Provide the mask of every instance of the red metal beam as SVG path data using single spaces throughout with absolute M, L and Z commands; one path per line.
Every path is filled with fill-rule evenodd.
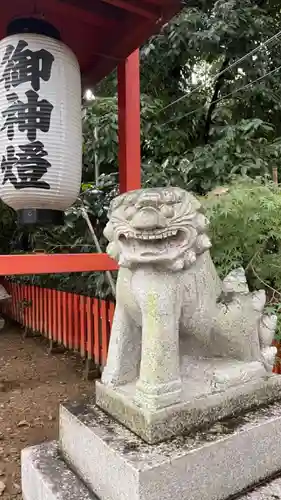
M 43 0 L 37 0 L 37 10 L 44 13 L 46 11 L 53 12 L 59 15 L 63 15 L 66 21 L 68 17 L 69 18 L 74 18 L 78 22 L 80 22 L 94 26 L 104 26 L 108 27 L 117 25 L 118 20 L 114 19 L 115 18 L 109 19 L 100 14 L 85 10 L 80 7 L 74 3 L 62 3 L 58 0 L 48 0 L 47 7 L 46 6 L 46 2 Z
M 155 6 L 149 5 L 145 2 L 139 2 L 139 0 L 102 0 L 104 2 L 127 11 L 141 16 L 150 19 L 156 19 L 160 16 L 160 12 L 153 7 Z
M 140 137 L 140 81 L 139 58 L 139 50 L 135 50 L 126 60 L 119 64 L 118 69 L 118 111 L 119 133 L 119 172 L 120 192 L 124 192 L 141 188 L 141 160 Z
M 108 270 L 113 271 L 118 269 L 118 264 L 106 254 L 31 254 L 27 255 L 0 255 L 0 275 L 24 275 L 45 274 L 54 273 L 77 272 L 103 271 Z
M 156 5 L 162 6 L 160 7 L 162 8 L 167 8 L 165 7 L 170 6 L 174 4 L 175 4 L 175 0 L 145 0 L 151 4 Z M 179 0 L 179 4 L 180 2 L 180 0 Z
M 127 21 L 122 24 L 122 30 L 118 31 L 117 35 L 113 35 L 109 39 L 107 46 L 103 44 L 95 53 L 107 54 L 107 57 L 101 56 L 95 59 L 94 63 L 84 72 L 84 79 L 85 85 L 91 85 L 99 81 L 112 71 L 114 68 L 114 59 L 116 60 L 123 58 L 124 53 L 129 54 L 136 50 L 136 47 L 140 47 L 149 37 L 160 31 L 161 26 L 165 24 L 169 20 L 180 10 L 181 6 L 180 0 L 174 0 L 172 4 L 165 5 L 161 16 L 156 20 L 143 19 L 142 22 L 136 23 L 134 29 L 132 29 L 132 21 Z
M 100 16 L 108 20 L 115 20 L 119 21 L 122 20 L 124 13 L 117 8 L 112 5 L 107 5 L 101 0 L 55 0 L 61 3 L 66 5 L 67 8 L 70 4 L 86 12 L 92 13 L 92 14 Z

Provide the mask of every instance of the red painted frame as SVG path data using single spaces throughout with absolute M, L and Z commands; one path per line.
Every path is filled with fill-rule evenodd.
M 120 63 L 118 67 L 118 111 L 119 133 L 119 171 L 120 191 L 124 192 L 140 188 L 141 186 L 141 164 L 140 141 L 140 85 L 139 62 L 139 49 L 133 53 L 125 60 Z M 13 275 L 59 273 L 68 272 L 76 272 L 116 270 L 118 266 L 107 254 L 31 254 L 29 255 L 4 255 L 0 256 L 0 275 Z
M 139 51 L 135 51 L 131 56 L 118 66 L 118 112 L 119 134 L 119 173 L 120 191 L 124 192 L 140 188 L 141 184 L 141 161 L 140 138 L 140 87 L 139 64 Z

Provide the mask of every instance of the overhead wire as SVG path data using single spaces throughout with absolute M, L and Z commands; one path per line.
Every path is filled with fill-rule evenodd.
M 214 104 L 215 104 L 228 98 L 240 91 L 244 90 L 249 87 L 255 83 L 262 80 L 272 74 L 273 74 L 280 69 L 281 69 L 281 65 L 276 68 L 256 79 L 231 92 L 212 102 Z M 160 128 L 164 127 L 164 126 L 192 115 L 193 114 L 202 109 L 205 109 L 205 105 L 203 105 L 185 114 L 178 117 L 176 117 L 160 125 L 158 128 Z
M 232 69 L 249 57 L 254 55 L 260 50 L 278 38 L 281 34 L 281 29 L 280 31 L 268 39 L 264 42 L 262 42 L 255 48 L 238 59 L 218 73 L 211 77 L 211 82 L 216 80 L 224 74 Z M 180 97 L 157 111 L 157 115 L 158 114 L 164 111 L 185 99 L 186 99 L 199 90 L 205 86 L 205 84 L 201 83 L 189 92 Z
M 211 77 L 210 82 L 213 82 L 227 72 L 234 68 L 249 57 L 255 55 L 257 52 L 266 47 L 275 40 L 281 35 L 281 30 L 260 44 L 252 50 L 244 55 L 222 70 Z M 251 85 L 263 79 L 279 70 L 281 66 L 280 66 L 251 82 L 214 101 L 213 100 L 213 105 L 223 100 L 228 98 L 232 95 L 238 92 L 247 88 Z M 157 111 L 156 114 L 157 115 L 166 110 L 185 99 L 189 98 L 192 94 L 205 87 L 205 83 L 201 83 L 189 92 L 180 97 Z M 205 108 L 205 104 L 185 114 L 167 121 L 159 126 L 158 128 L 161 128 L 171 123 L 175 122 L 192 115 L 198 111 Z M 107 113 L 104 115 L 100 115 L 101 119 L 111 115 L 111 113 Z

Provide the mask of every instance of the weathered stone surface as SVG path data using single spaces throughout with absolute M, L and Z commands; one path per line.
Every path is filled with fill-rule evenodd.
M 281 499 L 281 476 L 272 480 L 265 484 L 263 484 L 244 494 L 240 496 L 237 500 L 277 500 Z
M 239 370 L 233 366 L 233 360 L 258 364 L 256 373 L 257 377 L 264 377 L 267 371 L 271 371 L 276 349 L 271 347 L 277 317 L 264 314 L 265 292 L 261 290 L 250 294 L 243 268 L 234 270 L 222 282 L 219 278 L 209 253 L 210 241 L 206 233 L 208 222 L 202 213 L 200 203 L 189 193 L 179 188 L 137 190 L 120 196 L 112 202 L 105 234 L 109 241 L 108 253 L 119 261 L 120 268 L 117 286 L 117 301 L 110 342 L 107 364 L 102 376 L 103 385 L 117 389 L 133 384 L 133 398 L 136 405 L 151 413 L 179 404 L 189 403 L 193 396 L 198 397 L 206 385 L 215 394 L 219 385 L 221 391 L 245 382 L 253 365 Z M 199 361 L 208 357 L 211 368 L 201 374 L 201 390 L 199 369 L 194 377 L 186 360 L 188 356 Z M 216 367 L 221 357 L 228 359 L 230 371 L 225 367 L 218 376 Z M 132 391 L 127 402 L 131 404 Z M 126 399 L 126 390 L 122 393 Z
M 278 436 L 281 431 L 281 405 L 276 403 L 269 407 L 250 412 L 245 416 L 230 419 L 217 423 L 207 430 L 175 438 L 171 441 L 152 446 L 148 445 L 128 430 L 93 405 L 83 405 L 75 404 L 62 406 L 60 417 L 60 444 L 63 454 L 85 483 L 103 500 L 169 500 L 173 498 L 177 500 L 223 500 L 266 478 L 281 469 L 281 457 Z
M 259 377 L 255 380 L 251 380 L 247 383 L 219 391 L 201 395 L 201 397 L 188 397 L 188 384 L 186 392 L 186 400 L 179 404 L 155 411 L 146 410 L 136 405 L 134 399 L 134 384 L 130 384 L 116 388 L 108 387 L 96 381 L 96 401 L 99 406 L 148 443 L 154 444 L 186 432 L 191 432 L 193 428 L 215 422 L 223 418 L 272 402 L 281 398 L 281 377 L 272 375 L 263 378 Z
M 90 492 L 85 486 L 66 465 L 59 456 L 58 447 L 55 442 L 52 442 L 29 448 L 23 450 L 22 455 L 22 488 L 23 500 L 98 500 L 96 496 Z

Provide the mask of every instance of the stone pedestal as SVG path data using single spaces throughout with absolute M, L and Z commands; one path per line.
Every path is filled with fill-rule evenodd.
M 77 404 L 62 406 L 60 413 L 60 433 L 59 444 L 49 443 L 25 450 L 22 454 L 22 483 L 24 500 L 153 500 L 174 498 L 178 500 L 224 500 L 250 487 L 249 493 L 242 493 L 241 500 L 267 499 L 266 490 L 272 495 L 280 493 L 280 480 L 276 480 L 271 484 L 254 489 L 254 485 L 275 474 L 281 469 L 281 457 L 278 437 L 281 431 L 281 404 L 276 403 L 268 407 L 250 412 L 243 416 L 224 420 L 211 426 L 208 430 L 194 432 L 154 446 L 146 444 L 139 438 L 92 404 L 81 405 Z
M 182 402 L 156 411 L 137 406 L 135 399 L 136 383 L 127 384 L 113 388 L 98 382 L 96 384 L 96 399 L 97 405 L 151 445 L 178 435 L 189 432 L 197 427 L 215 422 L 230 415 L 236 414 L 271 402 L 281 397 L 281 377 L 275 375 L 267 374 L 261 363 L 256 362 L 250 363 L 236 362 L 231 365 L 227 360 L 214 360 L 210 366 L 210 361 L 204 359 L 200 363 L 196 362 L 196 369 L 190 360 L 186 359 L 186 364 L 189 364 L 192 376 L 183 378 Z M 207 367 L 214 372 L 213 380 L 217 380 L 216 387 L 212 387 L 204 377 Z M 226 373 L 229 380 L 224 379 Z

